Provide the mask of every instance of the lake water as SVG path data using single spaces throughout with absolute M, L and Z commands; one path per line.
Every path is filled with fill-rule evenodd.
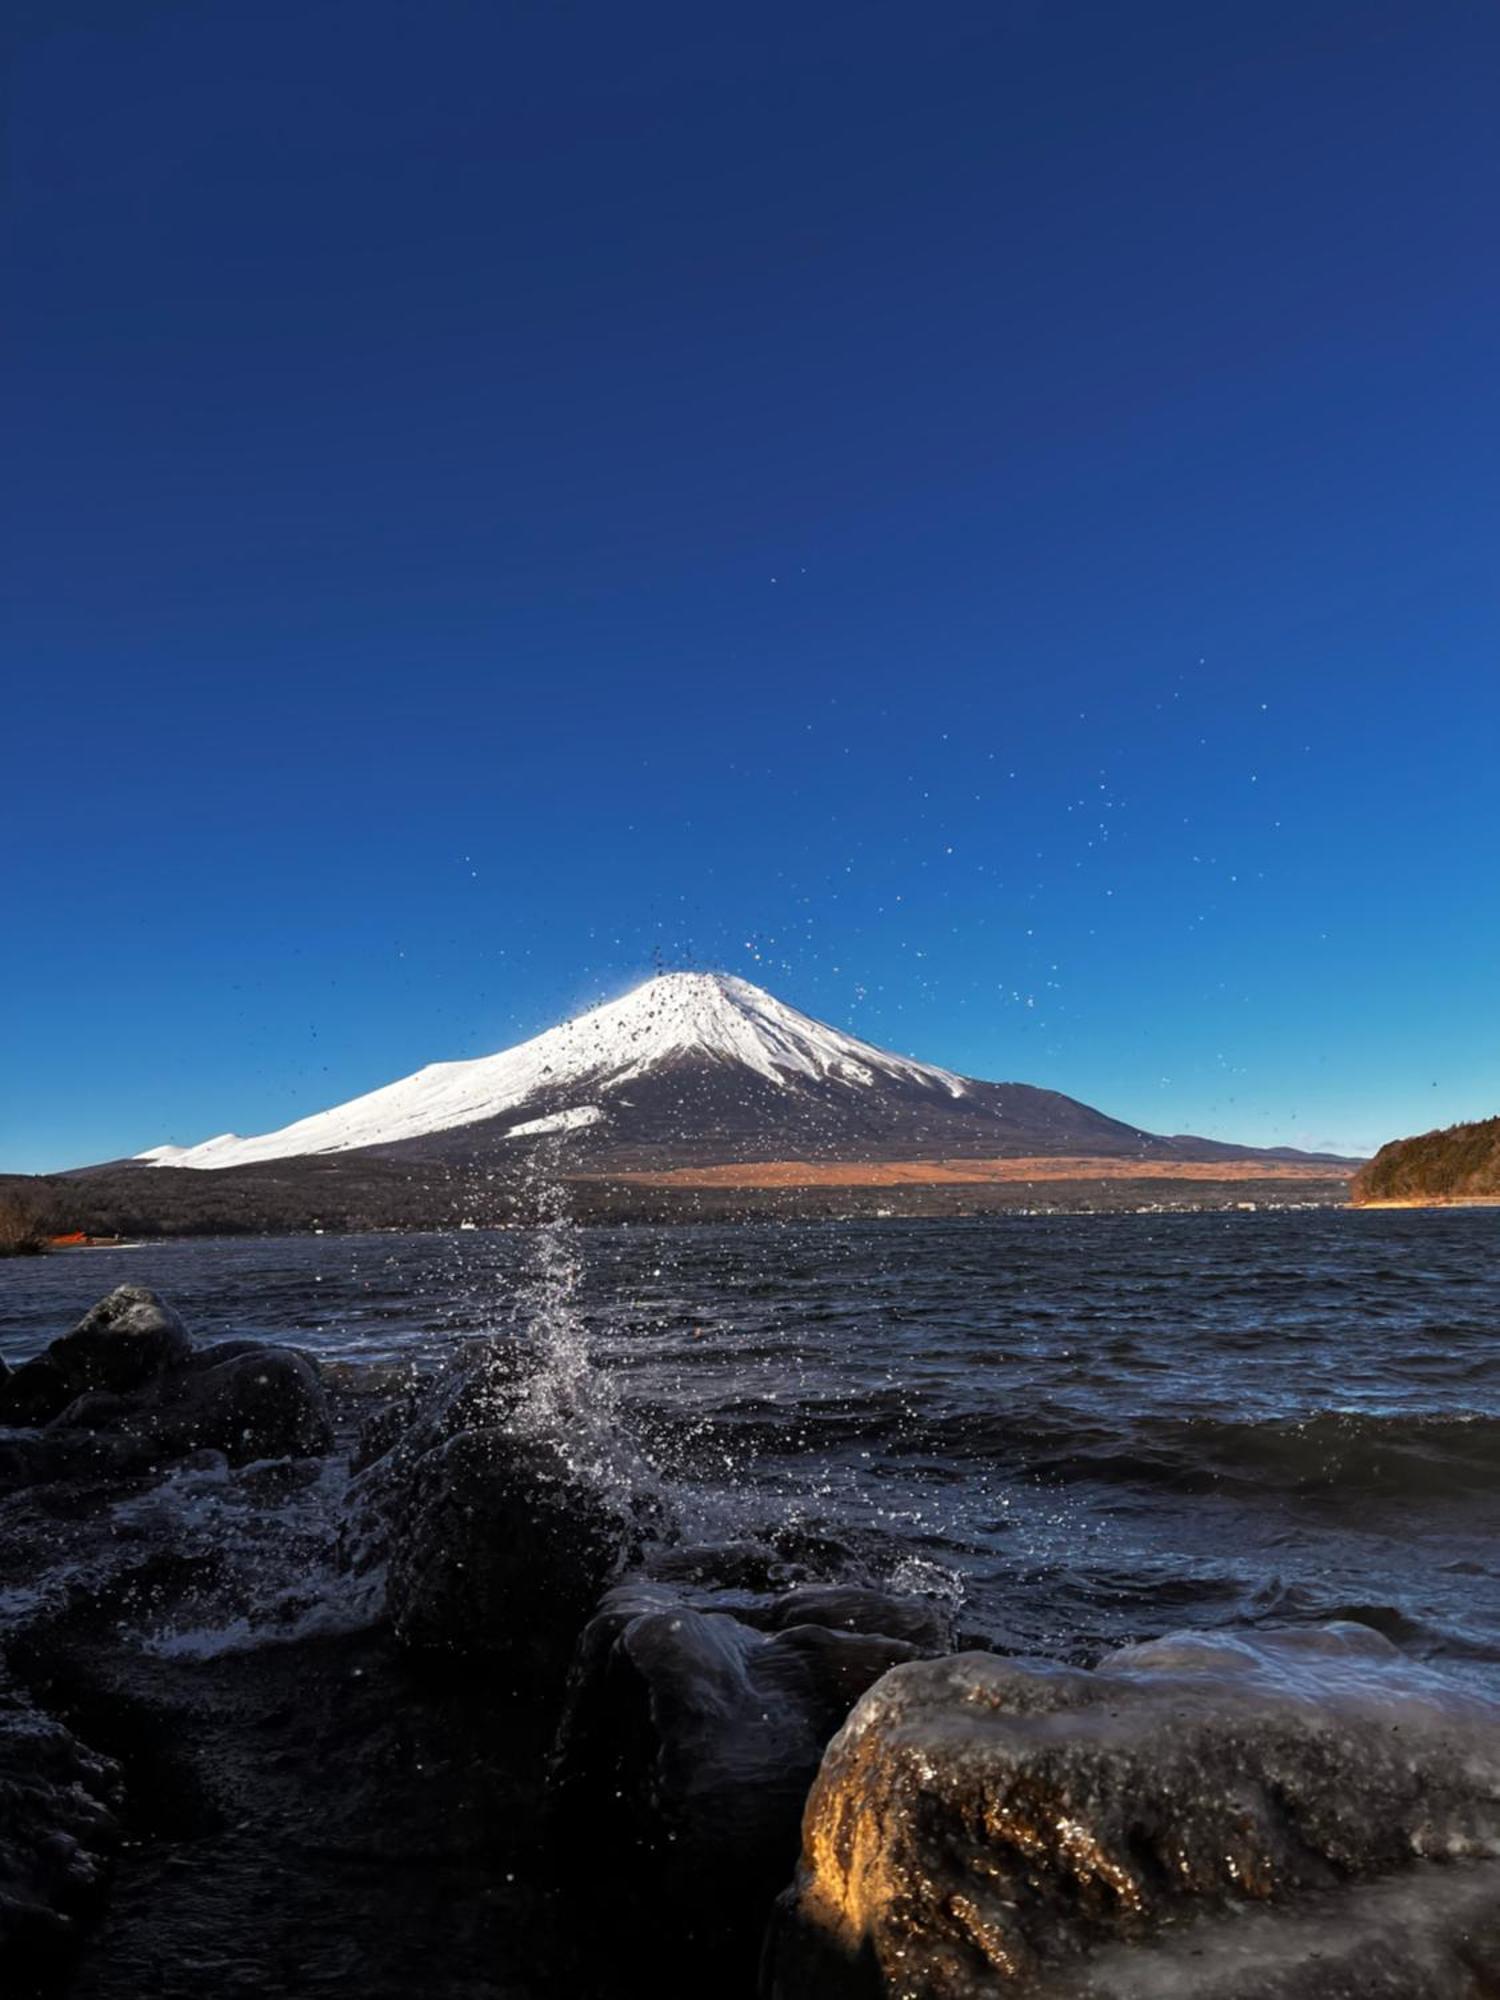
M 1004 1646 L 1086 1661 L 1119 1642 L 1186 1625 L 1281 1625 L 1346 1616 L 1371 1623 L 1413 1654 L 1500 1689 L 1500 1212 L 1325 1212 L 1003 1218 L 955 1221 L 182 1241 L 0 1264 L 0 1353 L 12 1362 L 46 1343 L 116 1282 L 151 1284 L 180 1309 L 198 1339 L 252 1333 L 356 1364 L 430 1364 L 467 1336 L 499 1332 L 549 1343 L 592 1374 L 611 1422 L 694 1537 L 731 1537 L 775 1523 L 836 1544 L 868 1576 L 963 1597 L 962 1624 Z

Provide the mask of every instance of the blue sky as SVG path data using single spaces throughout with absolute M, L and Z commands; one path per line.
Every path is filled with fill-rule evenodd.
M 42 1169 L 289 1119 L 435 1060 L 497 1049 L 663 964 L 724 966 L 871 1038 L 977 1074 L 1052 1084 L 1153 1128 L 1348 1148 L 1500 1106 L 1496 604 L 1499 15 L 1483 0 L 1285 4 L 689 5 L 51 0 L 13 15 L 3 374 L 5 620 L 0 1167 Z

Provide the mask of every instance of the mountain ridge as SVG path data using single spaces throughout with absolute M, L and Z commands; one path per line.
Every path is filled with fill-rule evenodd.
M 627 1171 L 738 1160 L 1018 1157 L 1056 1153 L 1143 1160 L 1329 1159 L 1287 1148 L 1261 1149 L 1194 1137 L 1150 1133 L 1036 1084 L 987 1082 L 880 1048 L 797 1011 L 749 982 L 720 973 L 670 973 L 493 1056 L 438 1064 L 267 1133 L 244 1138 L 231 1133 L 188 1147 L 156 1146 L 130 1163 L 143 1170 L 214 1171 L 305 1157 L 329 1161 L 348 1155 L 430 1165 L 519 1164 L 542 1143 L 565 1149 L 569 1167 Z

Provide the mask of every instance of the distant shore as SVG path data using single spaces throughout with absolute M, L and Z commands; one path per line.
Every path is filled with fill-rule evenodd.
M 1478 1196 L 1432 1196 L 1351 1200 L 1349 1207 L 1364 1210 L 1406 1210 L 1472 1208 L 1500 1208 L 1500 1195 Z
M 1091 1182 L 1282 1183 L 1327 1185 L 1333 1178 L 1326 1163 L 1252 1160 L 1208 1161 L 1144 1161 L 1125 1157 L 1049 1155 L 995 1158 L 957 1158 L 899 1161 L 755 1161 L 575 1176 L 579 1182 L 597 1181 L 642 1188 L 823 1188 L 1018 1185 Z
M 579 1224 L 663 1226 L 775 1222 L 922 1220 L 1102 1212 L 1183 1212 L 1349 1205 L 1348 1175 L 1294 1162 L 1152 1162 L 1031 1156 L 1006 1160 L 861 1163 L 779 1162 L 693 1167 L 622 1167 L 611 1174 L 563 1175 L 568 1210 Z M 215 1172 L 127 1167 L 73 1177 L 0 1177 L 0 1199 L 25 1200 L 41 1247 L 57 1237 L 148 1239 L 179 1237 L 443 1231 L 530 1225 L 546 1213 L 538 1185 L 430 1165 L 421 1173 L 402 1163 L 374 1159 L 336 1163 L 297 1160 Z

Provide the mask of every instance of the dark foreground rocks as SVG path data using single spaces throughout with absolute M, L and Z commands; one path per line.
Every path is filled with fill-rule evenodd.
M 344 1383 L 330 1393 L 307 1357 L 246 1342 L 197 1350 L 153 1298 L 119 1293 L 82 1326 L 117 1344 L 80 1362 L 78 1341 L 0 1379 L 0 1391 L 23 1376 L 25 1423 L 0 1433 L 12 1474 L 0 1496 L 0 1649 L 9 1678 L 0 1697 L 0 1995 L 5 2000 L 183 2000 L 242 1994 L 261 2000 L 541 2000 L 553 1992 L 612 2000 L 621 1987 L 599 1982 L 559 1914 L 563 1900 L 538 1851 L 545 1769 L 562 1672 L 544 1696 L 520 1691 L 490 1653 L 413 1647 L 396 1640 L 375 1574 L 349 1578 L 338 1565 L 349 1456 L 382 1433 L 386 1453 L 441 1396 L 390 1400 L 384 1423 L 369 1419 L 371 1396 Z M 467 1402 L 434 1428 L 459 1433 L 478 1408 Z M 132 1337 L 152 1328 L 166 1336 L 154 1347 Z
M 583 1826 L 614 1855 L 612 1893 L 670 1936 L 680 1976 L 714 1967 L 732 1982 L 755 1962 L 768 1908 L 794 1865 L 803 1804 L 827 1743 L 861 1695 L 893 1666 L 922 1657 L 923 1647 L 885 1628 L 922 1625 L 899 1600 L 871 1591 L 806 1591 L 729 1611 L 696 1609 L 672 1588 L 642 1581 L 609 1592 L 580 1642 L 554 1761 L 550 1807 L 563 1838 Z
M 416 1652 L 487 1658 L 517 1685 L 548 1686 L 558 1703 L 575 1645 L 601 1594 L 640 1550 L 643 1522 L 631 1496 L 576 1464 L 565 1433 L 534 1421 L 528 1372 L 511 1344 L 485 1343 L 419 1400 L 368 1425 L 362 1439 L 351 1545 L 359 1562 L 384 1561 L 387 1609 L 397 1638 Z
M 108 1898 L 114 1866 L 138 1842 L 144 1808 L 128 1762 L 111 1751 L 113 1697 L 97 1693 L 79 1710 L 68 1689 L 70 1651 L 81 1637 L 127 1679 L 153 1623 L 180 1603 L 223 1583 L 229 1566 L 211 1528 L 200 1529 L 190 1550 L 172 1526 L 172 1510 L 144 1498 L 192 1460 L 211 1477 L 243 1466 L 247 1483 L 329 1449 L 333 1438 L 328 1402 L 314 1365 L 300 1353 L 242 1340 L 195 1348 L 179 1316 L 149 1291 L 127 1285 L 110 1294 L 42 1353 L 0 1374 L 0 1912 L 0 1995 L 61 1992 Z M 268 1510 L 284 1500 L 285 1478 L 262 1483 Z M 139 1775 L 147 1796 L 163 1782 L 160 1770 L 149 1765 Z
M 75 1328 L 0 1382 L 0 1467 L 0 1492 L 43 1481 L 136 1477 L 199 1449 L 219 1450 L 231 1464 L 325 1452 L 333 1441 L 327 1400 L 313 1362 L 294 1350 L 243 1339 L 195 1348 L 177 1315 L 146 1289 L 126 1286 L 104 1298 Z
M 188 1360 L 192 1348 L 187 1331 L 177 1314 L 145 1288 L 125 1286 L 117 1289 L 94 1306 L 71 1332 L 55 1340 L 44 1354 L 25 1362 L 0 1385 L 0 1419 L 11 1424 L 36 1424 L 51 1421 L 78 1398 L 92 1390 L 122 1394 L 139 1389 Z
M 1500 1988 L 1500 1709 L 1406 1663 L 1384 1639 L 1348 1625 L 1265 1637 L 1189 1636 L 1119 1653 L 1094 1674 L 973 1654 L 898 1668 L 866 1696 L 829 1749 L 807 1805 L 801 1867 L 772 1924 L 763 1989 L 769 2000 L 903 1995 L 958 2000 L 1010 1991 L 1049 2000 L 1313 2000 L 1475 2000 Z
M 622 2000 L 629 1995 L 818 2000 L 1500 2000 L 1500 1709 L 1414 1666 L 1364 1627 L 1157 1641 L 1087 1672 L 967 1650 L 946 1604 L 885 1591 L 854 1551 L 805 1526 L 701 1546 L 678 1533 L 665 1500 L 621 1475 L 591 1413 L 508 1343 L 476 1345 L 429 1383 L 364 1394 L 294 1351 L 235 1341 L 202 1350 L 151 1294 L 122 1290 L 0 1386 L 0 1646 L 0 1993 L 4 2000 L 187 2000 L 235 1992 L 281 2000 Z
M 550 1382 L 538 1396 L 524 1359 L 510 1346 L 482 1347 L 414 1404 L 367 1427 L 356 1504 L 366 1551 L 383 1555 L 391 1628 L 418 1664 L 478 1662 L 496 1689 L 547 1695 L 562 1708 L 546 1801 L 545 1832 L 565 1894 L 584 1893 L 583 1932 L 597 1937 L 602 1918 L 611 1946 L 649 1960 L 658 1992 L 690 1991 L 709 1976 L 748 1993 L 768 1911 L 795 1864 L 802 1807 L 825 1746 L 863 1692 L 892 1667 L 951 1647 L 951 1620 L 940 1607 L 865 1587 L 779 1583 L 800 1565 L 767 1545 L 697 1548 L 679 1542 L 661 1504 L 611 1474 L 583 1411 L 575 1424 Z M 575 1860 L 581 1848 L 610 1858 L 580 1883 Z
M 120 1833 L 121 1781 L 117 1765 L 86 1747 L 63 1724 L 43 1713 L 0 1675 L 0 1983 L 0 1989 L 16 1995 L 62 1975 L 72 1958 L 82 1921 L 97 1912 Z

